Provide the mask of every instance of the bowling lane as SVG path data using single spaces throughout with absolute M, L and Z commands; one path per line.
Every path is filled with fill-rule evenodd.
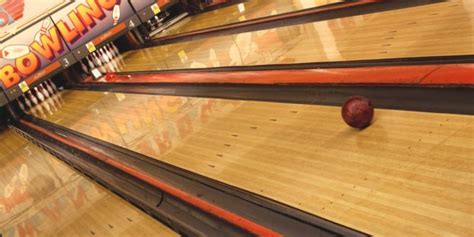
M 95 183 L 28 141 L 11 130 L 0 131 L 0 233 L 3 237 L 24 236 L 139 236 L 179 236 L 160 223 L 125 201 Z
M 120 71 L 160 70 L 167 69 L 202 68 L 226 66 L 316 62 L 325 62 L 355 60 L 458 55 L 474 55 L 474 29 L 472 25 L 474 18 L 474 1 L 465 1 L 457 0 L 428 5 L 391 11 L 344 18 L 238 34 L 184 42 L 131 51 L 124 53 Z
M 138 152 L 197 173 L 287 204 L 297 208 L 376 236 L 474 236 L 474 203 L 474 116 L 376 109 L 374 124 L 361 131 L 349 128 L 341 120 L 339 107 L 215 99 L 80 91 L 64 91 L 61 96 L 64 103 L 60 110 L 44 118 L 49 121 Z
M 271 1 L 265 0 L 253 0 L 251 1 L 244 1 L 244 2 L 208 12 L 188 17 L 166 30 L 154 36 L 155 39 L 166 36 L 174 35 L 202 29 L 244 21 L 280 14 L 301 10 L 317 7 L 339 2 L 343 0 L 300 0 L 296 1 L 292 0 L 275 0 Z

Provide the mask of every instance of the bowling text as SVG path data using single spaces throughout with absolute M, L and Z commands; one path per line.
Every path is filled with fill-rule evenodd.
M 72 23 L 70 24 L 62 20 L 56 21 L 56 27 L 52 26 L 47 30 L 48 34 L 42 34 L 39 41 L 32 42 L 29 46 L 31 50 L 27 55 L 14 59 L 12 64 L 4 65 L 0 70 L 0 79 L 5 88 L 10 88 L 20 82 L 22 78 L 27 78 L 42 67 L 40 57 L 52 61 L 55 59 L 57 54 L 61 54 L 65 49 L 62 39 L 66 42 L 72 44 L 92 29 L 97 26 L 97 20 L 103 20 L 106 16 L 105 11 L 113 11 L 115 4 L 120 4 L 120 0 L 88 0 L 83 4 L 79 4 L 65 16 Z

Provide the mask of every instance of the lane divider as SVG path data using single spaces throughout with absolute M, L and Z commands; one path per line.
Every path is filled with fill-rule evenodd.
M 115 160 L 106 154 L 89 148 L 74 141 L 75 139 L 67 137 L 63 137 L 25 120 L 21 119 L 20 123 L 36 131 L 65 144 L 81 151 L 132 176 L 141 180 L 187 203 L 204 211 L 228 222 L 258 236 L 269 237 L 279 237 L 283 235 L 256 223 L 236 214 L 226 210 L 204 200 L 185 192 L 138 170 L 124 164 Z
M 419 86 L 450 85 L 460 86 L 465 85 L 474 85 L 474 63 L 463 63 L 461 64 L 440 64 L 366 67 L 335 68 L 296 69 L 280 70 L 255 70 L 235 71 L 213 72 L 179 72 L 130 74 L 122 73 L 105 77 L 106 82 L 93 81 L 93 78 L 87 78 L 84 83 L 98 84 L 115 83 L 170 83 L 193 84 L 219 83 L 238 84 L 259 84 L 264 85 L 287 84 L 341 84 L 367 86 L 376 85 L 415 85 Z

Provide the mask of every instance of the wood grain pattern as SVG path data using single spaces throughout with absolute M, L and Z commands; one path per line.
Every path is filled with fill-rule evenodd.
M 339 107 L 181 97 L 93 92 L 65 91 L 62 95 L 65 103 L 61 109 L 45 119 L 55 123 L 110 142 L 200 174 L 267 197 L 339 223 L 378 236 L 474 236 L 474 116 L 413 112 L 376 109 L 375 120 L 371 126 L 361 131 L 352 129 L 342 122 Z
M 242 3 L 233 5 L 208 12 L 188 17 L 165 31 L 154 36 L 154 39 L 188 32 L 203 29 L 249 20 L 280 14 L 317 7 L 339 2 L 343 0 L 301 0 L 297 1 L 289 0 L 274 0 L 270 1 L 266 0 L 253 0 L 251 1 L 243 1 Z
M 0 132 L 0 232 L 4 237 L 21 236 L 179 236 L 165 226 L 92 181 L 76 172 L 60 161 L 12 131 L 7 130 Z
M 458 55 L 474 55 L 474 29 L 472 25 L 474 18 L 474 2 L 465 0 L 452 0 L 446 2 L 404 9 L 291 26 L 210 38 L 130 51 L 123 54 L 124 63 L 121 67 L 121 71 L 154 70 L 216 67 L 225 66 L 275 64 L 287 63 L 324 62 L 355 60 Z

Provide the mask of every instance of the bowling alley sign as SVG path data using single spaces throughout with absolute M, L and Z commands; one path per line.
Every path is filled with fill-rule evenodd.
M 6 41 L 1 43 L 0 48 L 0 81 L 4 88 L 7 89 L 12 87 L 25 79 L 29 85 L 36 80 L 29 80 L 33 77 L 37 79 L 61 68 L 61 66 L 68 67 L 70 62 L 63 56 L 73 50 L 88 43 L 95 38 L 101 35 L 106 34 L 108 30 L 117 26 L 122 21 L 133 16 L 134 12 L 128 2 L 124 0 L 80 0 L 73 2 L 50 16 L 44 18 Z M 63 57 L 61 62 L 57 61 Z

